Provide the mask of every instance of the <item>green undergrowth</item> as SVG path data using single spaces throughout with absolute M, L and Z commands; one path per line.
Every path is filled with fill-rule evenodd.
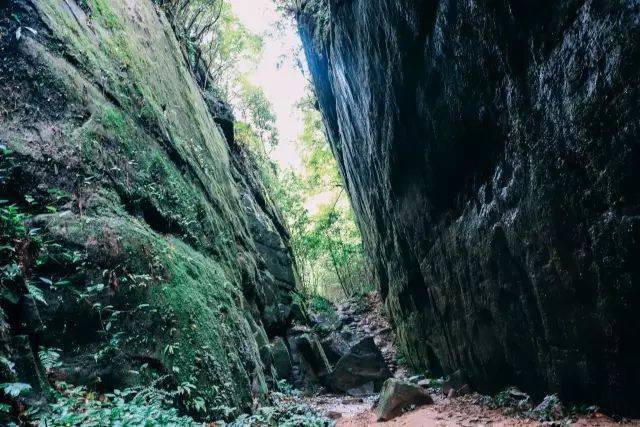
M 318 333 L 324 336 L 339 326 L 341 322 L 334 304 L 324 297 L 317 295 L 313 295 L 309 297 L 308 308 L 309 312 L 314 314 L 323 318 L 324 320 L 314 325 L 313 330 Z
M 309 304 L 309 308 L 315 311 L 327 314 L 332 315 L 336 314 L 336 310 L 335 306 L 332 302 L 325 298 L 321 296 L 317 295 L 313 295 L 310 299 Z
M 542 423 L 554 423 L 554 425 L 572 425 L 579 417 L 590 416 L 598 413 L 599 409 L 597 406 L 581 405 L 565 406 L 556 393 L 545 396 L 543 400 L 536 403 L 531 396 L 515 387 L 509 387 L 492 396 L 482 396 L 480 403 L 485 405 L 492 409 L 499 409 L 508 414 L 527 419 L 535 420 Z
M 97 427 L 122 426 L 199 426 L 206 425 L 187 416 L 182 416 L 174 406 L 175 393 L 168 392 L 151 387 L 139 387 L 117 390 L 112 393 L 99 394 L 89 391 L 84 387 L 75 387 L 60 381 L 55 392 L 55 401 L 40 412 L 33 414 L 27 419 L 33 424 L 40 426 L 93 426 Z M 271 426 L 276 427 L 328 427 L 336 424 L 331 420 L 321 416 L 310 407 L 285 394 L 272 393 L 272 405 L 259 407 L 253 414 L 243 414 L 228 423 L 218 419 L 216 425 L 232 427 Z
M 255 310 L 242 294 L 239 256 L 251 257 L 252 245 L 229 163 L 228 148 L 182 58 L 182 54 L 168 24 L 148 1 L 85 0 L 78 9 L 54 0 L 45 0 L 33 3 L 47 30 L 25 36 L 22 47 L 29 50 L 35 77 L 65 96 L 45 125 L 55 130 L 55 137 L 34 140 L 28 132 L 4 142 L 16 152 L 12 171 L 1 174 L 3 188 L 21 188 L 0 204 L 2 227 L 2 308 L 17 313 L 28 297 L 31 309 L 24 335 L 31 334 L 37 361 L 20 373 L 16 354 L 0 354 L 7 362 L 6 384 L 29 384 L 31 389 L 7 403 L 16 415 L 28 400 L 47 396 L 57 402 L 50 409 L 51 424 L 103 425 L 96 420 L 135 420 L 146 415 L 162 426 L 183 420 L 171 407 L 198 420 L 233 419 L 266 399 L 267 384 L 255 337 L 264 334 Z M 28 102 L 49 111 L 45 91 Z M 0 311 L 0 333 L 7 333 L 12 327 Z M 165 378 L 150 391 L 144 387 L 160 378 Z M 60 377 L 83 388 L 58 383 Z
M 194 391 L 186 396 L 183 403 L 190 412 L 209 417 L 228 412 L 229 407 L 246 410 L 251 398 L 249 391 L 252 376 L 264 384 L 264 377 L 256 363 L 259 359 L 257 344 L 245 338 L 253 333 L 243 311 L 242 295 L 226 276 L 223 268 L 213 259 L 205 256 L 180 240 L 159 236 L 143 224 L 108 217 L 79 219 L 71 216 L 65 218 L 51 217 L 41 220 L 47 222 L 50 232 L 72 245 L 83 241 L 100 242 L 106 237 L 121 244 L 108 250 L 98 243 L 89 249 L 89 257 L 102 256 L 109 251 L 122 272 L 139 279 L 129 289 L 121 288 L 123 306 L 111 304 L 110 312 L 125 312 L 134 302 L 139 309 L 135 317 L 118 316 L 110 318 L 110 337 L 123 333 L 114 345 L 118 349 L 134 350 L 161 360 L 177 385 L 194 384 Z M 121 279 L 126 275 L 119 273 L 120 281 L 124 287 L 128 284 Z
M 227 426 L 232 427 L 249 427 L 253 426 L 294 427 L 302 426 L 307 427 L 327 427 L 335 424 L 333 421 L 320 415 L 310 406 L 300 402 L 296 398 L 286 394 L 278 393 L 272 393 L 273 405 L 259 407 L 253 415 L 243 414 Z
M 47 375 L 55 375 L 68 363 L 85 354 L 93 354 L 94 369 L 109 365 L 131 384 L 144 384 L 167 372 L 168 380 L 161 385 L 167 390 L 180 391 L 174 397 L 177 405 L 186 411 L 208 419 L 227 418 L 249 409 L 251 381 L 256 379 L 266 393 L 265 379 L 260 367 L 257 343 L 249 339 L 254 333 L 240 294 L 214 259 L 205 256 L 179 240 L 157 235 L 144 224 L 111 217 L 79 217 L 68 212 L 57 212 L 56 199 L 62 205 L 67 197 L 59 190 L 51 190 L 52 198 L 45 208 L 28 196 L 33 213 L 7 201 L 0 201 L 0 227 L 4 259 L 0 269 L 1 307 L 10 307 L 18 303 L 23 295 L 27 295 L 51 321 L 39 355 Z M 59 349 L 43 347 L 66 341 L 85 343 Z M 8 373 L 2 379 L 11 381 L 14 364 L 3 355 Z M 33 261 L 23 259 L 22 247 L 28 247 Z M 151 366 L 143 359 L 160 361 L 162 368 Z M 0 310 L 3 334 L 9 330 Z M 79 325 L 66 332 L 67 323 Z M 137 362 L 128 355 L 144 356 Z M 50 313 L 49 309 L 57 306 L 56 313 Z M 15 385 L 21 380 L 14 376 Z
M 120 426 L 198 426 L 203 424 L 195 421 L 190 417 L 179 415 L 176 408 L 171 407 L 174 397 L 168 392 L 149 387 L 132 388 L 101 395 L 96 394 L 83 387 L 74 387 L 64 383 L 59 383 L 55 395 L 55 402 L 47 407 L 44 414 L 34 416 L 34 424 L 41 426 Z

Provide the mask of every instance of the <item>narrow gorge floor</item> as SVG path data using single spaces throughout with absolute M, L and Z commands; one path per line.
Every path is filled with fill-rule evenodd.
M 449 399 L 443 396 L 434 395 L 434 404 L 422 406 L 406 412 L 402 415 L 389 421 L 383 422 L 378 422 L 376 413 L 372 406 L 375 402 L 376 396 L 364 399 L 357 399 L 334 395 L 321 395 L 311 398 L 305 398 L 304 401 L 316 409 L 320 414 L 336 418 L 336 426 L 353 427 L 374 426 L 378 425 L 383 426 L 481 426 L 485 425 L 498 426 L 528 426 L 551 425 L 594 426 L 623 426 L 640 425 L 639 420 L 629 421 L 625 420 L 617 422 L 608 416 L 598 413 L 589 416 L 585 415 L 558 420 L 542 421 L 522 417 L 515 413 L 509 414 L 509 409 L 492 409 L 478 402 L 483 396 L 472 395 Z
M 313 396 L 287 397 L 309 406 L 319 414 L 336 421 L 336 426 L 353 427 L 382 425 L 387 426 L 523 426 L 556 425 L 591 426 L 640 425 L 640 420 L 615 419 L 599 412 L 596 407 L 578 409 L 565 407 L 560 403 L 551 399 L 549 404 L 533 402 L 530 397 L 514 388 L 493 397 L 485 396 L 475 392 L 459 396 L 445 396 L 441 379 L 426 380 L 435 386 L 426 388 L 435 402 L 431 404 L 411 408 L 395 418 L 384 422 L 377 421 L 376 405 L 379 398 L 378 394 L 362 397 L 355 397 L 321 392 Z M 347 319 L 355 328 L 373 336 L 376 343 L 390 367 L 395 378 L 415 383 L 421 376 L 413 375 L 402 363 L 398 363 L 397 352 L 393 342 L 393 334 L 389 324 L 382 311 L 382 305 L 377 294 L 370 294 L 359 300 L 352 299 L 336 306 L 336 313 L 342 319 Z

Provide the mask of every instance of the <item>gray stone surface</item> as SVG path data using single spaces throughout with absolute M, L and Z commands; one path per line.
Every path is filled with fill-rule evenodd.
M 356 396 L 366 395 L 379 390 L 383 382 L 391 375 L 384 359 L 378 347 L 376 346 L 372 337 L 365 337 L 354 343 L 342 357 L 338 361 L 331 372 L 324 381 L 327 386 L 334 391 L 346 393 Z
M 376 413 L 378 421 L 386 421 L 391 420 L 410 408 L 433 403 L 433 400 L 427 391 L 421 387 L 409 382 L 396 379 L 388 379 L 384 384 L 380 395 L 376 409 Z
M 268 338 L 288 328 L 291 318 L 291 291 L 296 285 L 296 270 L 283 220 L 268 197 L 251 156 L 233 140 L 233 118 L 228 109 L 198 77 L 200 64 L 189 64 L 171 24 L 157 2 L 149 0 L 88 2 L 47 0 L 0 1 L 0 196 L 3 206 L 16 205 L 29 232 L 7 236 L 7 218 L 2 214 L 0 246 L 10 245 L 12 251 L 2 250 L 1 270 L 13 256 L 22 273 L 9 282 L 2 276 L 0 293 L 10 290 L 14 297 L 0 299 L 0 345 L 3 358 L 14 364 L 28 354 L 34 363 L 19 363 L 14 378 L 0 371 L 0 383 L 28 381 L 34 394 L 49 395 L 48 389 L 56 379 L 102 392 L 151 383 L 155 375 L 171 374 L 174 384 L 194 383 L 207 408 L 222 404 L 249 412 L 256 397 L 265 395 L 266 376 L 272 372 Z M 59 348 L 59 365 L 45 369 L 40 351 Z M 37 286 L 38 301 L 28 294 L 27 283 Z
M 474 387 L 489 393 L 513 383 L 541 398 L 548 391 L 558 392 L 562 399 L 596 402 L 613 411 L 639 412 L 634 397 L 640 380 L 638 312 L 640 308 L 640 145 L 639 128 L 640 9 L 636 1 L 563 0 L 483 2 L 463 0 L 401 2 L 389 0 L 329 0 L 329 28 L 314 27 L 324 20 L 301 13 L 300 30 L 330 140 L 344 177 L 364 239 L 404 354 L 412 365 L 442 376 L 463 367 Z
M 292 372 L 292 363 L 290 354 L 286 344 L 285 340 L 280 337 L 276 337 L 272 344 L 272 351 L 273 365 L 276 371 L 278 378 L 287 380 L 291 378 Z

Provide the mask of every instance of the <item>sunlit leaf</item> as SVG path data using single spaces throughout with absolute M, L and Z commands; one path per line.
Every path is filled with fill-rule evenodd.
M 47 305 L 47 303 L 43 293 L 41 289 L 40 289 L 36 286 L 32 284 L 27 284 L 27 288 L 30 296 L 37 301 L 38 301 L 46 305 Z
M 40 280 L 44 283 L 49 285 L 53 285 L 53 281 L 50 279 L 43 277 L 39 277 Z
M 0 386 L 5 394 L 12 397 L 16 397 L 31 390 L 31 385 L 24 383 L 4 383 L 0 385 Z

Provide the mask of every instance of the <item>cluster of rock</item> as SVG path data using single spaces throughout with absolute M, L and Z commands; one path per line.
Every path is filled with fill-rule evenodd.
M 309 310 L 308 323 L 304 325 L 296 325 L 288 330 L 286 337 L 278 337 L 271 343 L 270 347 L 277 377 L 289 381 L 298 388 L 309 389 L 320 386 L 332 392 L 347 394 L 353 396 L 367 396 L 379 392 L 384 382 L 392 373 L 376 341 L 381 339 L 379 334 L 389 331 L 387 326 L 373 330 L 361 327 L 368 310 L 364 307 L 356 308 L 358 302 L 354 300 L 338 305 L 337 310 L 332 307 L 327 311 L 319 311 Z
M 395 374 L 398 368 L 397 351 L 394 341 L 395 337 L 387 317 L 384 313 L 384 308 L 380 296 L 378 292 L 372 292 L 367 294 L 350 298 L 336 306 L 337 317 L 342 320 L 341 334 L 363 334 L 372 336 L 376 345 L 380 350 L 391 372 Z

